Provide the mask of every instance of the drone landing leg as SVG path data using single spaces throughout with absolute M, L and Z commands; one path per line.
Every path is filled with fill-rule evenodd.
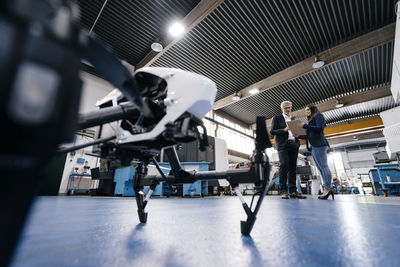
M 252 164 L 254 164 L 255 172 L 256 176 L 258 179 L 258 183 L 255 183 L 261 186 L 259 191 L 253 195 L 250 206 L 246 203 L 244 199 L 242 194 L 239 189 L 238 184 L 234 183 L 231 184 L 236 194 L 239 198 L 241 202 L 247 216 L 247 221 L 241 221 L 241 233 L 244 235 L 249 235 L 253 227 L 259 210 L 265 196 L 268 190 L 269 176 L 269 171 L 270 169 L 267 156 L 261 151 L 256 151 L 252 159 Z M 252 206 L 256 194 L 260 194 L 255 207 L 253 211 Z
M 256 217 L 262 202 L 268 190 L 268 187 L 264 184 L 260 192 L 260 196 L 257 201 L 256 207 L 255 207 L 254 211 L 250 210 L 252 205 L 248 206 L 243 197 L 243 196 L 238 187 L 235 187 L 234 190 L 236 194 L 239 198 L 242 203 L 242 205 L 247 216 L 247 220 L 245 221 L 241 221 L 241 233 L 246 236 L 249 235 L 255 223 Z
M 147 221 L 147 217 L 148 213 L 146 211 L 145 213 L 145 208 L 152 194 L 156 187 L 159 183 L 157 180 L 154 180 L 150 186 L 150 187 L 146 194 L 144 196 L 143 190 L 143 186 L 140 185 L 142 180 L 147 174 L 148 169 L 147 168 L 147 164 L 145 164 L 141 163 L 137 168 L 134 177 L 133 187 L 134 187 L 135 196 L 138 209 L 138 213 L 139 219 L 141 223 L 146 223 Z M 156 163 L 155 159 L 152 160 Z M 159 167 L 157 163 L 158 169 Z
M 138 188 L 136 188 L 134 189 L 135 193 L 135 196 L 138 208 L 137 212 L 138 212 L 139 219 L 141 223 L 146 223 L 147 221 L 147 214 L 144 210 L 147 203 L 148 202 L 144 200 L 142 189 Z
M 245 221 L 241 221 L 241 233 L 244 235 L 249 235 L 252 228 L 255 222 L 256 218 L 256 214 L 253 213 L 250 208 L 245 201 L 239 189 L 239 187 L 235 187 L 234 190 L 236 194 L 239 198 L 245 211 L 247 216 L 247 220 Z
M 147 221 L 147 213 L 145 212 L 145 208 L 147 204 L 149 196 L 146 195 L 146 198 L 144 198 L 143 190 L 143 186 L 140 185 L 141 179 L 146 176 L 147 172 L 147 165 L 142 164 L 138 164 L 140 165 L 136 168 L 136 171 L 133 180 L 133 184 L 135 195 L 138 210 L 137 210 L 140 222 L 142 223 L 146 223 Z M 150 194 L 151 196 L 151 191 Z
M 244 235 L 249 235 L 254 225 L 256 218 L 258 212 L 265 196 L 268 190 L 269 177 L 269 173 L 270 169 L 268 157 L 265 153 L 265 149 L 271 146 L 267 130 L 265 121 L 265 117 L 257 117 L 256 124 L 256 130 L 255 149 L 251 161 L 252 165 L 255 169 L 255 173 L 258 181 L 254 184 L 261 187 L 260 191 L 254 194 L 251 202 L 250 207 L 247 205 L 238 187 L 238 183 L 231 184 L 240 200 L 246 213 L 248 217 L 246 221 L 241 221 L 241 233 Z M 252 210 L 251 210 L 254 198 L 256 194 L 260 194 L 253 212 Z

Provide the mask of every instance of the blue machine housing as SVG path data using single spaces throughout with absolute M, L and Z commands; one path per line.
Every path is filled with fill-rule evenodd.
M 133 165 L 125 167 L 116 169 L 114 177 L 114 180 L 116 184 L 114 194 L 116 196 L 135 196 L 133 188 L 133 177 L 135 173 L 137 166 Z M 208 193 L 208 181 L 196 181 L 195 183 L 189 184 L 185 184 L 181 185 L 180 191 L 182 192 L 182 196 L 202 196 Z M 181 164 L 183 169 L 188 170 L 198 169 L 199 172 L 209 170 L 209 162 L 182 162 Z M 170 193 L 170 187 L 164 182 L 160 182 L 151 195 L 164 196 L 168 196 Z M 168 174 L 170 171 L 170 167 L 169 163 L 159 163 L 160 167 L 164 174 Z M 146 193 L 149 188 L 145 186 L 144 193 Z
M 208 181 L 200 181 L 200 180 L 193 183 L 182 184 L 182 196 L 203 196 L 204 194 L 208 194 Z M 183 169 L 189 171 L 195 169 L 199 171 L 200 172 L 209 170 L 209 163 L 207 162 L 181 162 L 181 165 Z M 169 163 L 159 163 L 160 167 L 161 167 L 164 173 L 169 173 L 170 167 Z M 166 172 L 164 172 L 165 169 Z
M 116 169 L 115 172 L 114 176 L 115 188 L 114 195 L 117 196 L 123 196 L 127 193 L 128 189 L 125 189 L 126 185 L 125 182 L 129 180 L 133 181 L 133 177 L 135 173 L 136 169 L 137 166 L 133 165 L 129 166 Z M 133 193 L 133 189 L 132 187 L 132 191 Z
M 400 170 L 398 164 L 381 164 L 373 166 L 377 169 L 372 169 L 369 171 L 369 175 L 376 193 L 378 195 L 384 195 L 384 191 L 389 195 L 400 195 Z
M 124 167 L 116 169 L 114 174 L 115 188 L 114 195 L 117 196 L 135 196 L 135 194 L 133 188 L 133 177 L 136 171 L 136 165 L 132 165 L 130 166 Z M 162 188 L 163 182 L 162 183 L 156 187 L 157 188 L 153 191 L 152 195 L 158 195 L 163 196 L 161 188 Z M 145 194 L 148 190 L 148 187 L 147 187 L 143 190 Z

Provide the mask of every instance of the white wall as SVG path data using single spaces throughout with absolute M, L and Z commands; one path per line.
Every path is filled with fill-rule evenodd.
M 96 109 L 95 103 L 106 95 L 115 88 L 112 85 L 105 81 L 97 77 L 87 73 L 81 73 L 81 77 L 83 81 L 82 93 L 79 113 L 85 113 Z M 75 167 L 79 168 L 80 173 L 84 164 L 79 164 L 76 162 L 78 158 L 83 158 L 88 161 L 88 165 L 92 168 L 98 167 L 99 162 L 98 158 L 86 155 L 84 154 L 92 152 L 92 147 L 87 147 L 87 148 L 79 150 L 74 154 L 68 153 L 65 164 L 62 179 L 59 190 L 59 194 L 67 194 L 67 187 L 69 176 Z M 77 136 L 74 143 L 70 144 L 71 145 L 75 144 L 76 145 L 88 142 L 93 141 L 93 139 L 87 137 Z
M 84 113 L 96 109 L 95 103 L 102 98 L 114 89 L 114 87 L 106 81 L 95 76 L 87 73 L 82 72 L 81 77 L 83 81 L 82 93 L 81 98 L 80 108 L 79 112 Z
M 397 155 L 400 155 L 400 123 L 399 119 L 400 113 L 400 106 L 385 111 L 380 113 L 380 117 L 381 117 L 384 124 L 383 134 L 384 134 L 387 143 L 386 148 L 387 153 L 390 158 L 395 159 Z
M 392 74 L 391 85 L 391 89 L 392 95 L 394 99 L 396 102 L 400 102 L 400 73 L 398 67 L 396 67 L 400 65 L 400 25 L 398 22 L 400 18 L 400 10 L 397 9 L 396 16 L 397 20 L 396 21 L 395 40 L 394 44 L 393 61 Z M 386 128 L 386 123 L 385 126 Z

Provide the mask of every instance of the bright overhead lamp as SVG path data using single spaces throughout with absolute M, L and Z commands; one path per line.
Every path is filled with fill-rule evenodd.
M 234 96 L 232 98 L 233 101 L 237 101 L 241 99 L 240 93 L 239 95 L 238 92 L 235 92 Z
M 161 52 L 163 49 L 163 47 L 161 43 L 159 42 L 155 42 L 151 44 L 151 49 L 156 52 Z
M 258 88 L 254 88 L 250 90 L 249 89 L 249 93 L 252 95 L 256 95 L 255 94 L 259 93 L 259 89 Z
M 173 23 L 171 26 L 170 25 L 168 32 L 169 30 L 169 32 L 173 37 L 177 37 L 181 35 L 184 31 L 185 30 L 184 26 L 180 23 L 178 22 Z
M 321 61 L 318 57 L 315 57 L 315 61 L 312 66 L 314 69 L 317 69 L 323 66 L 325 63 L 322 59 Z
M 336 99 L 336 103 L 335 108 L 340 108 L 344 106 L 345 105 L 341 102 L 337 100 Z
M 359 140 L 357 136 L 353 136 L 353 140 L 356 141 L 358 141 Z

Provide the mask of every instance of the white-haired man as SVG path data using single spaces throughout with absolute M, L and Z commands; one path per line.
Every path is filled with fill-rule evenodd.
M 279 176 L 280 190 L 282 199 L 289 199 L 288 190 L 289 186 L 290 198 L 298 198 L 300 199 L 307 198 L 296 191 L 296 170 L 298 153 L 300 144 L 298 139 L 294 137 L 286 122 L 292 120 L 291 113 L 292 103 L 289 101 L 285 101 L 281 103 L 282 114 L 273 117 L 270 134 L 275 136 L 275 147 L 278 151 L 280 165 Z

